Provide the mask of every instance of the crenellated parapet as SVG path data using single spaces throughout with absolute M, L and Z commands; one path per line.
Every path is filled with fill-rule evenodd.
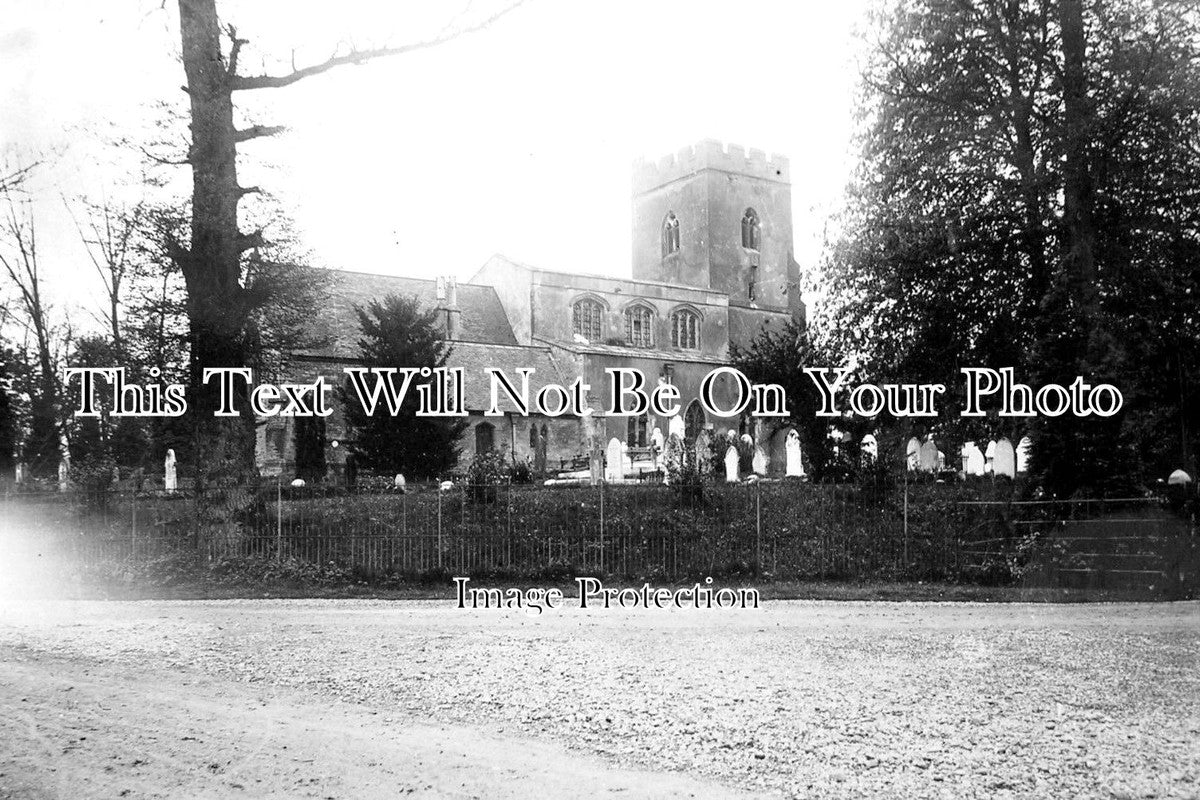
M 790 183 L 789 161 L 785 156 L 774 154 L 769 155 L 764 151 L 752 148 L 748 150 L 740 145 L 723 143 L 712 139 L 702 141 L 654 161 L 639 159 L 633 165 L 633 192 L 637 194 L 693 174 L 704 169 L 715 169 L 782 183 Z

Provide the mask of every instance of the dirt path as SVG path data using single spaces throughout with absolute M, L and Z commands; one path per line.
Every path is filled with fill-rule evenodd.
M 573 796 L 584 785 L 589 796 L 632 798 L 728 797 L 733 790 L 674 774 L 620 769 L 544 742 L 485 733 L 470 727 L 414 724 L 364 706 L 306 700 L 295 691 L 156 670 L 117 669 L 0 648 L 0 715 L 5 730 L 0 746 L 0 798 L 178 797 L 333 798 L 513 798 Z

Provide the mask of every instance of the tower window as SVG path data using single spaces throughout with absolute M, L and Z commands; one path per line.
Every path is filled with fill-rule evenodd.
M 668 212 L 663 222 L 662 231 L 662 255 L 664 258 L 679 251 L 680 247 L 680 242 L 679 221 L 673 212 Z
M 603 306 L 597 301 L 590 299 L 582 299 L 575 303 L 572 310 L 573 332 L 592 342 L 600 340 L 602 330 Z
M 752 208 L 747 208 L 742 219 L 742 245 L 744 248 L 756 250 L 760 249 L 760 235 L 761 231 L 759 218 L 757 212 Z
M 627 309 L 625 313 L 626 327 L 626 339 L 628 344 L 634 347 L 649 348 L 654 346 L 653 333 L 653 311 L 645 306 L 638 305 Z
M 687 309 L 680 309 L 672 314 L 671 320 L 672 346 L 681 349 L 698 349 L 699 316 L 694 312 Z

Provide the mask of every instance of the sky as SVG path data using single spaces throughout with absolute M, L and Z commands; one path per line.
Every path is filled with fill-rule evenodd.
M 240 181 L 269 191 L 319 266 L 429 278 L 448 274 L 465 280 L 495 252 L 540 267 L 619 276 L 630 275 L 630 167 L 637 157 L 654 159 L 707 137 L 786 155 L 791 160 L 796 259 L 808 270 L 819 260 L 824 222 L 840 201 L 855 159 L 851 139 L 860 27 L 868 0 L 828 3 L 763 0 L 718 3 L 699 0 L 530 0 L 491 27 L 435 48 L 329 72 L 285 88 L 237 96 L 242 121 L 287 126 L 285 135 L 242 145 Z M 169 0 L 8 0 L 0 33 L 0 143 L 8 157 L 42 160 L 29 194 L 37 217 L 43 275 L 60 310 L 97 307 L 102 286 L 79 241 L 67 204 L 80 196 L 136 199 L 145 159 L 139 146 L 114 147 L 115 140 L 185 139 L 186 129 L 166 116 L 162 106 L 184 102 L 176 4 Z M 338 47 L 373 46 L 423 39 L 463 13 L 468 21 L 488 14 L 501 0 L 469 0 L 432 4 L 395 0 L 340 0 L 336 3 L 289 0 L 217 1 L 220 14 L 250 41 L 241 60 L 245 72 L 279 72 L 323 60 Z M 171 167 L 158 171 L 186 192 L 187 168 Z

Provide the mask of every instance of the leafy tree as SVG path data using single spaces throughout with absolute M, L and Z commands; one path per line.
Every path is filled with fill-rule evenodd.
M 413 380 L 398 414 L 393 417 L 382 404 L 371 414 L 367 414 L 355 391 L 342 387 L 339 393 L 353 437 L 350 447 L 366 467 L 391 474 L 397 472 L 413 478 L 437 477 L 457 465 L 459 451 L 456 445 L 467 425 L 460 418 L 416 417 L 418 386 L 429 384 L 430 379 L 417 376 Z M 417 296 L 389 295 L 380 301 L 373 301 L 364 309 L 356 309 L 362 336 L 358 343 L 362 365 L 373 368 L 404 367 L 431 369 L 444 366 L 450 354 L 450 347 L 444 339 L 436 309 L 423 309 Z
M 961 366 L 1014 367 L 1027 381 L 1069 384 L 1077 373 L 1094 382 L 1114 383 L 1127 394 L 1124 413 L 1108 420 L 1064 417 L 1036 422 L 1034 461 L 1050 488 L 1060 493 L 1121 488 L 1114 484 L 1194 458 L 1200 335 L 1195 265 L 1200 254 L 1200 206 L 1193 201 L 1200 182 L 1200 109 L 1197 12 L 1187 3 L 1148 0 L 988 2 L 984 0 L 900 0 L 875 18 L 874 52 L 865 71 L 862 104 L 862 160 L 826 264 L 830 345 L 842 358 L 858 357 L 864 378 L 961 385 Z M 949 392 L 941 414 L 952 429 L 961 392 Z
M 821 351 L 811 341 L 808 332 L 796 322 L 790 321 L 781 327 L 765 327 L 745 348 L 731 343 L 730 358 L 733 364 L 753 382 L 777 384 L 784 388 L 787 398 L 789 422 L 801 437 L 801 447 L 811 464 L 813 480 L 821 481 L 832 453 L 828 436 L 829 426 L 826 419 L 815 416 L 819 406 L 819 397 L 814 382 L 802 371 L 806 367 L 825 367 L 828 363 Z

